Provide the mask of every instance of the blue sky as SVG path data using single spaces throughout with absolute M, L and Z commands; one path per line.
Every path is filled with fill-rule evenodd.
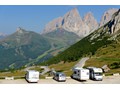
M 32 6 L 28 5 L 22 6 L 23 5 L 17 6 L 18 5 L 14 6 L 10 5 L 11 6 L 6 6 L 0 5 L 0 32 L 8 34 L 10 34 L 14 32 L 15 32 L 17 27 L 21 27 L 27 30 L 34 31 L 40 33 L 44 28 L 44 27 L 47 23 L 55 18 L 60 17 L 58 16 L 63 16 L 65 13 L 69 11 L 75 7 L 77 8 L 79 12 L 81 17 L 83 17 L 86 13 L 90 11 L 92 12 L 94 16 L 97 20 L 99 22 L 102 16 L 105 11 L 111 8 L 120 8 L 120 6 L 108 5 L 102 6 L 104 5 L 99 6 L 95 5 L 88 6 L 87 4 L 87 6 L 83 5 L 74 6 L 66 5 L 65 6 L 61 5 L 50 5 L 44 6 L 46 5 L 41 5 L 35 6 L 37 5 L 30 5 Z

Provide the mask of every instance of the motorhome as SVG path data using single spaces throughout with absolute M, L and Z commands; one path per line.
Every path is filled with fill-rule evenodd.
M 38 82 L 39 80 L 39 72 L 34 70 L 31 70 L 27 71 L 27 72 L 25 77 L 28 82 Z
M 77 68 L 73 68 L 73 73 L 71 77 L 78 80 L 82 81 L 86 80 L 85 81 L 89 79 L 89 70 L 87 69 L 76 67 Z
M 57 80 L 58 81 L 66 81 L 66 75 L 64 73 L 60 72 L 56 72 L 54 75 L 53 79 Z
M 91 67 L 86 68 L 89 69 L 90 73 L 90 79 L 95 80 L 102 81 L 103 77 L 103 72 L 101 68 Z

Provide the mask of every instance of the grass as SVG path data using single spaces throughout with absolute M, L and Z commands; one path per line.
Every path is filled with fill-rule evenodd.
M 45 69 L 43 69 L 39 67 L 37 66 L 33 68 L 30 68 L 30 70 L 35 70 L 41 72 Z
M 117 42 L 119 41 L 115 42 L 109 45 L 106 46 L 108 47 L 104 47 L 104 46 L 98 49 L 93 57 L 88 60 L 85 64 L 85 68 L 86 67 L 90 66 L 101 67 L 106 64 L 107 66 L 108 64 L 108 66 L 111 70 L 108 72 L 104 74 L 108 75 L 112 75 L 114 73 L 120 73 L 120 68 L 113 69 L 111 68 L 111 64 L 116 63 L 114 62 L 119 63 L 120 61 L 120 44 Z
M 72 67 L 79 61 L 74 61 L 76 62 L 67 62 L 65 63 L 61 62 L 58 64 L 53 64 L 49 66 L 49 68 L 53 68 L 57 71 L 63 72 L 67 75 L 65 76 L 70 76 L 72 73 L 72 69 L 71 71 Z
M 97 67 L 101 67 L 106 64 L 107 65 L 109 65 L 115 62 L 119 62 L 120 60 L 120 58 L 91 58 L 87 61 L 86 62 L 84 67 L 93 66 Z
M 0 79 L 5 79 L 5 77 L 10 77 L 14 76 L 14 79 L 25 79 L 25 77 L 26 71 L 18 70 L 11 72 L 0 72 Z M 44 69 L 42 69 L 39 67 L 35 67 L 30 69 L 31 70 L 35 70 L 39 71 L 39 72 L 43 70 Z M 45 76 L 41 75 L 40 74 L 40 79 L 45 79 Z
M 120 73 L 120 68 L 116 69 L 112 69 L 106 73 L 105 74 L 106 76 L 113 75 L 115 73 Z
M 40 78 L 41 79 L 45 79 L 45 76 L 41 75 Z
M 17 78 L 23 78 L 25 76 L 26 72 L 24 71 L 16 70 L 18 71 L 10 72 L 4 72 L 0 73 L 0 77 L 12 77 L 13 76 Z
M 106 76 L 111 75 L 114 73 L 120 73 L 120 68 L 112 69 L 110 65 L 115 62 L 120 62 L 120 59 L 118 58 L 92 58 L 90 59 L 86 62 L 84 67 L 92 66 L 96 67 L 100 67 L 100 68 L 104 65 L 108 65 L 108 66 L 110 69 L 111 70 L 106 73 L 105 74 Z
M 100 50 L 99 48 L 95 54 L 96 57 L 102 57 L 115 58 L 120 58 L 120 44 L 114 42 L 114 43 L 111 44 L 106 47 L 101 47 Z

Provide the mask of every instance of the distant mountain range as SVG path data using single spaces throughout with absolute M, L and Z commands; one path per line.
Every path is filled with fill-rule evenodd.
M 93 32 L 100 27 L 107 23 L 112 17 L 112 15 L 119 9 L 114 9 L 114 8 L 107 10 L 103 15 L 101 19 L 100 25 L 94 17 L 92 13 L 93 12 L 89 12 L 84 16 L 83 20 L 81 17 L 77 9 L 78 8 L 75 8 L 65 14 L 63 17 L 59 17 L 55 19 L 52 21 L 51 21 L 47 24 L 46 25 L 42 33 L 48 33 L 58 29 L 59 28 L 61 28 L 67 31 L 72 32 L 79 36 L 81 38 L 82 38 L 88 35 Z
M 7 37 L 0 40 L 0 59 L 0 69 L 10 69 L 19 68 L 23 66 L 31 66 L 29 65 L 37 64 L 45 60 L 46 60 L 67 48 L 78 40 L 80 38 L 77 35 L 71 32 L 68 32 L 62 29 L 63 30 L 58 30 L 42 35 L 39 34 L 31 31 L 27 31 L 19 27 L 20 28 L 17 28 L 16 32 L 8 36 Z
M 111 24 L 115 26 L 108 25 L 109 20 L 113 19 L 113 15 L 114 11 L 115 13 L 117 9 L 111 9 L 105 12 L 105 13 L 102 17 L 100 24 L 98 24 L 98 23 L 91 12 L 89 12 L 85 15 L 83 19 L 81 18 L 79 13 L 77 9 L 75 8 L 70 11 L 66 13 L 63 17 L 60 17 L 49 22 L 45 27 L 41 35 L 32 31 L 27 31 L 21 27 L 17 28 L 16 32 L 10 35 L 5 36 L 0 35 L 1 39 L 0 40 L 0 70 L 17 69 L 15 68 L 25 67 L 43 62 L 45 62 L 49 59 L 52 58 L 52 59 L 47 62 L 51 63 L 56 63 L 62 60 L 68 61 L 72 61 L 76 60 L 84 55 L 93 55 L 97 49 L 103 46 L 111 43 L 111 40 L 107 41 L 108 37 L 105 36 L 113 35 L 119 27 L 115 27 L 117 25 Z M 119 22 L 116 20 L 115 24 Z M 113 30 L 108 30 L 108 29 L 112 29 Z M 117 17 L 117 15 L 114 16 L 115 17 Z M 71 47 L 69 46 L 74 45 Z M 54 58 L 51 57 L 55 56 Z M 65 52 L 62 51 L 66 50 L 65 51 Z M 116 28 L 115 30 L 113 29 Z
M 6 34 L 2 33 L 0 33 L 0 39 L 2 39 L 7 36 Z
M 0 53 L 1 51 L 0 56 L 0 69 L 17 68 L 18 68 L 32 61 L 32 59 L 36 58 L 37 56 L 48 50 L 50 50 L 48 49 L 52 47 L 51 46 L 49 42 L 48 43 L 47 39 L 43 38 L 44 37 L 39 34 L 35 33 L 31 31 L 28 31 L 30 32 L 23 30 L 25 29 L 18 28 L 16 32 L 11 35 L 7 36 L 7 37 L 0 40 Z

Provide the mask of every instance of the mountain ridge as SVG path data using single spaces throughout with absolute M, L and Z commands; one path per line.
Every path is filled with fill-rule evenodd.
M 47 33 L 55 30 L 58 28 L 61 28 L 66 30 L 67 31 L 72 32 L 83 38 L 83 37 L 87 36 L 91 31 L 92 33 L 92 30 L 96 30 L 92 28 L 92 29 L 83 21 L 80 15 L 78 10 L 76 9 L 78 8 L 73 8 L 73 9 L 67 12 L 63 17 L 57 18 L 52 21 L 51 21 L 47 24 L 46 25 L 44 31 L 43 29 L 43 33 Z M 97 22 L 93 16 L 93 15 L 90 16 L 94 18 L 90 19 L 91 21 L 93 19 L 96 25 Z
M 0 41 L 0 52 L 1 50 L 0 56 L 1 60 L 0 58 L 0 67 L 1 65 L 0 69 L 8 69 L 19 68 L 25 65 L 26 65 L 26 63 L 32 62 L 36 57 L 37 59 L 37 56 L 45 52 L 45 51 L 50 49 L 51 47 L 50 43 L 46 40 L 48 39 L 43 38 L 43 36 L 32 31 L 26 31 L 22 29 L 18 28 L 20 29 L 18 30 L 14 33 L 1 40 Z M 12 64 L 12 68 L 11 66 Z
M 82 57 L 86 56 L 90 56 L 90 57 L 94 55 L 99 48 L 103 47 L 105 48 L 111 44 L 117 41 L 118 43 L 120 39 L 120 8 L 114 15 L 113 13 L 112 19 L 107 23 L 103 26 L 89 35 L 73 45 L 60 54 L 56 56 L 55 57 L 50 59 L 47 63 L 50 64 L 56 64 L 62 61 L 67 62 L 72 62 L 77 60 L 81 58 Z
M 83 38 L 85 37 L 96 30 L 96 29 L 100 28 L 100 27 L 108 22 L 109 22 L 109 21 L 112 17 L 112 15 L 119 9 L 114 8 L 108 9 L 108 10 L 104 12 L 103 17 L 102 15 L 100 23 L 98 23 L 93 14 L 91 13 L 93 12 L 89 12 L 85 14 L 83 18 L 81 18 L 79 11 L 78 12 L 77 8 L 73 8 L 73 9 L 69 11 L 61 17 L 59 17 L 55 19 L 52 21 L 51 21 L 47 24 L 46 25 L 42 33 L 48 33 L 52 31 L 57 30 L 57 28 L 61 28 L 67 31 L 72 32 L 78 35 L 79 36 L 81 37 L 79 38 Z

